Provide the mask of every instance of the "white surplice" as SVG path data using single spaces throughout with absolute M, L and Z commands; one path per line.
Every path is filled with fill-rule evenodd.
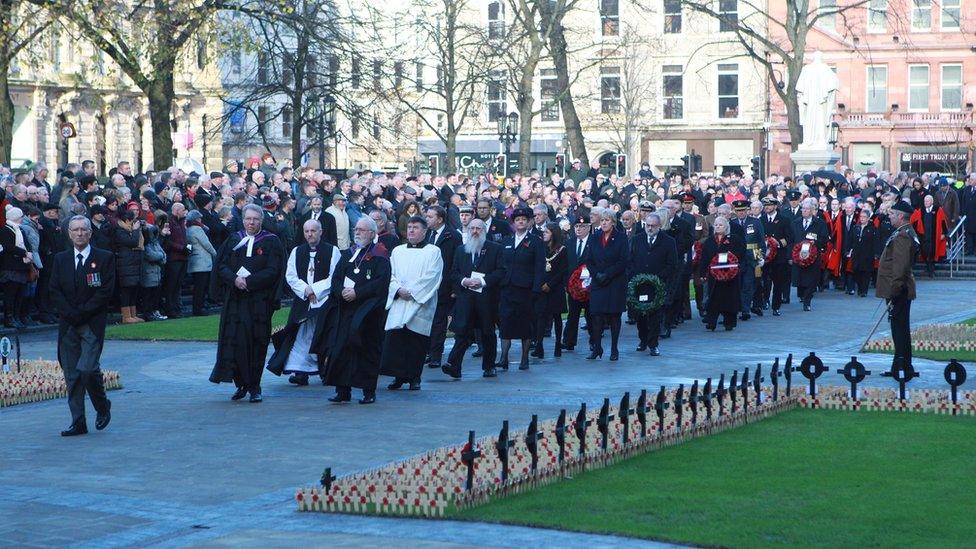
M 308 287 L 312 288 L 317 302 L 308 304 L 310 310 L 320 308 L 329 297 L 331 287 L 332 275 L 341 256 L 337 247 L 332 247 L 332 256 L 330 260 L 329 276 L 316 282 L 314 268 L 316 250 L 312 249 L 310 253 L 308 273 L 298 273 L 296 263 L 296 253 L 298 248 L 293 249 L 288 260 L 285 277 L 296 298 L 306 301 L 305 291 Z M 293 345 L 284 368 L 284 372 L 299 372 L 317 374 L 318 370 L 316 353 L 308 353 L 316 330 L 316 317 L 310 317 L 300 325 Z
M 387 303 L 388 314 L 385 329 L 390 330 L 405 328 L 425 336 L 430 334 L 433 319 L 437 305 L 437 294 L 443 273 L 443 262 L 439 249 L 436 245 L 428 244 L 418 248 L 410 248 L 404 244 L 395 248 L 390 256 L 392 273 Z M 406 288 L 412 295 L 412 299 L 397 298 L 396 293 L 401 288 Z

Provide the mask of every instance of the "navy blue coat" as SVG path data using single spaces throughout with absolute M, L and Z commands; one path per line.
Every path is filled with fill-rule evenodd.
M 590 237 L 588 245 L 588 254 L 587 267 L 592 278 L 590 289 L 590 314 L 621 314 L 626 308 L 626 290 L 627 284 L 626 269 L 628 257 L 628 240 L 624 232 L 613 230 L 606 245 L 602 244 L 603 232 L 597 229 Z
M 634 238 L 631 242 L 630 253 L 627 266 L 627 277 L 628 281 L 638 274 L 648 274 L 657 276 L 665 283 L 665 287 L 670 290 L 667 283 L 674 275 L 678 267 L 678 259 L 677 250 L 674 238 L 660 230 L 652 246 L 649 245 L 646 233 L 642 233 L 640 238 Z M 666 303 L 672 303 L 673 293 L 669 291 L 669 295 L 666 296 Z
M 517 249 L 514 246 L 515 238 L 514 233 L 503 240 L 503 261 L 505 269 L 505 275 L 501 285 L 505 287 L 511 286 L 530 289 L 533 293 L 539 293 L 545 277 L 545 267 L 546 251 L 545 246 L 541 239 L 530 232 L 521 240 Z

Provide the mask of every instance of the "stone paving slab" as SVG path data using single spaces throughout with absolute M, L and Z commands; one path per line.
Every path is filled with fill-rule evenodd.
M 529 372 L 510 371 L 492 380 L 481 379 L 478 360 L 467 359 L 464 380 L 452 381 L 438 371 L 427 370 L 422 392 L 380 390 L 376 405 L 331 405 L 324 400 L 332 391 L 319 385 L 298 388 L 268 374 L 264 381 L 265 403 L 228 402 L 232 387 L 207 382 L 216 347 L 213 343 L 106 342 L 103 367 L 121 370 L 125 389 L 113 393 L 113 421 L 108 430 L 66 440 L 57 435 L 70 419 L 63 400 L 0 409 L 0 535 L 0 544 L 56 546 L 70 542 L 91 547 L 134 545 L 182 546 L 190 544 L 236 545 L 363 544 L 407 540 L 410 545 L 427 544 L 605 546 L 646 545 L 636 540 L 495 525 L 296 513 L 291 499 L 296 487 L 314 483 L 327 465 L 340 475 L 380 465 L 439 446 L 462 443 L 469 428 L 481 435 L 496 434 L 503 419 L 522 429 L 534 412 L 545 420 L 584 402 L 595 406 L 605 395 L 616 401 L 623 392 L 687 382 L 762 364 L 766 374 L 773 357 L 793 352 L 797 361 L 814 348 L 834 371 L 854 354 L 872 370 L 880 371 L 890 364 L 890 356 L 856 353 L 880 312 L 877 299 L 858 299 L 832 291 L 816 296 L 813 313 L 803 313 L 795 303 L 784 307 L 784 316 L 744 321 L 736 331 L 708 333 L 696 318 L 676 330 L 672 339 L 662 340 L 660 358 L 637 353 L 634 327 L 624 326 L 619 363 L 583 360 L 582 346 L 560 358 L 534 362 Z M 955 321 L 976 316 L 976 295 L 972 282 L 921 281 L 912 316 L 913 325 Z M 29 333 L 22 338 L 25 357 L 56 357 L 54 336 Z M 922 375 L 916 386 L 943 387 L 940 363 L 917 360 Z M 872 376 L 870 385 L 894 386 L 890 380 Z M 824 383 L 843 383 L 833 372 L 822 377 Z M 88 531 L 75 527 L 89 522 L 97 526 Z

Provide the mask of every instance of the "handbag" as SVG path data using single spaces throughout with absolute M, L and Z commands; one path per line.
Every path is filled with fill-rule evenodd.
M 27 275 L 27 281 L 30 283 L 36 282 L 38 280 L 40 273 L 39 269 L 32 263 L 30 263 Z

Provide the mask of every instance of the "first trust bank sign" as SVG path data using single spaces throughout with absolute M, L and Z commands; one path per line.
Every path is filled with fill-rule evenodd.
M 968 153 L 964 152 L 907 152 L 901 154 L 901 162 L 964 162 L 968 160 Z

